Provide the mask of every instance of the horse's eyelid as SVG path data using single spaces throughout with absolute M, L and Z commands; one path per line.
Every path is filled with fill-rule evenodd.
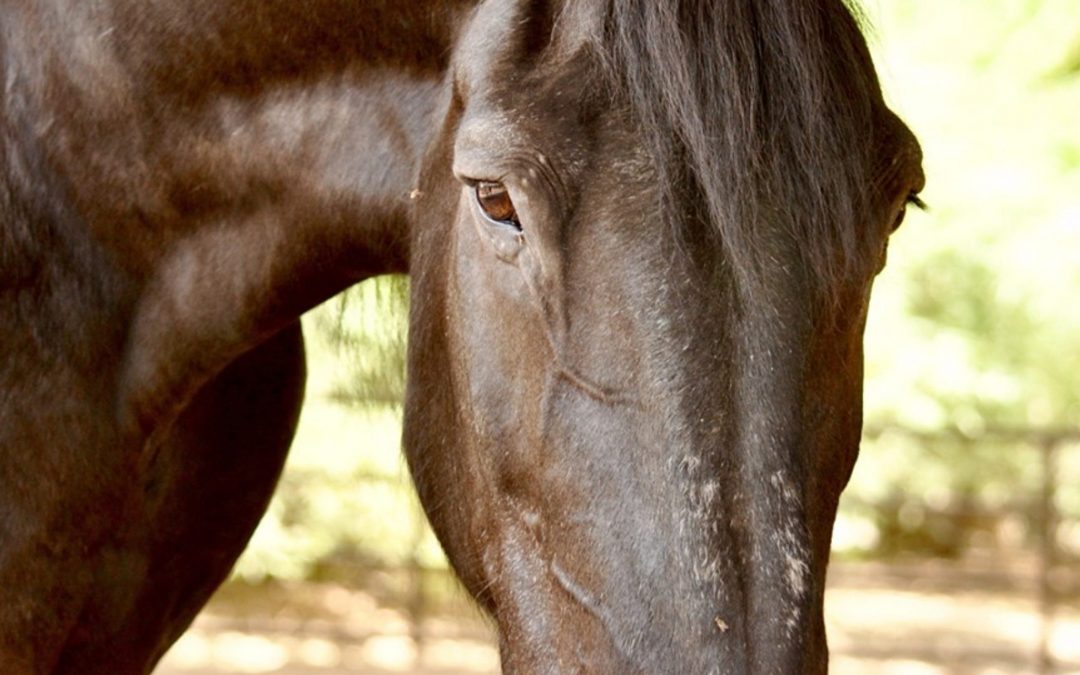
M 914 206 L 920 210 L 925 211 L 929 211 L 929 206 L 916 193 L 912 193 L 907 196 L 906 203 Z

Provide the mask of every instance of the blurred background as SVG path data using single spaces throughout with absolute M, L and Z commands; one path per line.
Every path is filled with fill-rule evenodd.
M 889 265 L 877 283 L 867 332 L 866 433 L 861 456 L 837 520 L 827 610 L 834 673 L 1080 673 L 1080 4 L 1075 0 L 866 0 L 863 5 L 879 72 L 890 103 L 919 135 L 926 154 L 928 213 L 911 213 L 891 244 Z M 407 280 L 386 278 L 366 283 L 304 317 L 310 357 L 309 391 L 296 444 L 275 500 L 230 580 L 158 670 L 166 675 L 225 673 L 496 673 L 499 667 L 488 624 L 459 591 L 419 510 L 399 451 Z

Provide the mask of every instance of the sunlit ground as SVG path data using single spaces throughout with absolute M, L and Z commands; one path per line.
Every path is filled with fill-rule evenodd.
M 498 673 L 498 659 L 486 624 L 475 611 L 465 610 L 458 616 L 426 619 L 422 624 L 423 648 L 418 650 L 406 612 L 379 606 L 369 594 L 336 587 L 308 585 L 225 591 L 169 653 L 157 672 L 163 675 L 205 675 L 231 673 L 336 674 L 341 673 L 455 675 Z M 1009 577 L 982 575 L 985 570 L 941 564 L 884 565 L 847 563 L 834 566 L 827 605 L 827 619 L 832 650 L 832 672 L 842 674 L 880 673 L 888 675 L 978 675 L 1035 673 L 1040 622 L 1030 570 L 1020 565 Z M 1080 609 L 1074 601 L 1058 606 L 1051 644 L 1059 673 L 1080 672 Z

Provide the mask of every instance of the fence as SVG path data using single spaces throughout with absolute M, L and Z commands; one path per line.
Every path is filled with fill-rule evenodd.
M 1035 656 L 1039 674 L 1055 672 L 1054 656 L 1050 646 L 1058 600 L 1063 590 L 1057 581 L 1063 565 L 1074 566 L 1063 558 L 1059 537 L 1060 513 L 1055 502 L 1061 482 L 1059 467 L 1062 452 L 1080 450 L 1080 428 L 989 428 L 974 434 L 965 433 L 956 428 L 930 432 L 920 431 L 895 426 L 867 430 L 866 437 L 874 438 L 886 432 L 898 432 L 919 443 L 932 444 L 945 442 L 972 445 L 986 441 L 1009 442 L 1017 448 L 1037 453 L 1040 461 L 1040 490 L 1037 496 L 1038 509 L 1037 526 L 1038 551 L 1037 592 L 1041 626 Z M 1067 591 L 1073 594 L 1078 589 L 1072 588 Z
M 1062 583 L 1075 577 L 1076 561 L 1063 555 L 1063 548 L 1059 541 L 1059 533 L 1062 517 L 1056 504 L 1056 496 L 1063 478 L 1059 472 L 1063 453 L 1080 451 L 1080 429 L 994 428 L 983 430 L 976 434 L 968 434 L 956 429 L 928 432 L 892 426 L 866 430 L 866 438 L 873 439 L 884 433 L 899 433 L 920 444 L 953 444 L 972 445 L 989 442 L 1006 442 L 1019 449 L 1036 454 L 1040 465 L 1039 494 L 1026 496 L 1036 504 L 1035 533 L 1038 544 L 1034 552 L 1037 558 L 1035 590 L 1040 621 L 1039 635 L 1033 656 L 1037 673 L 1044 674 L 1057 672 L 1051 642 L 1055 621 L 1055 613 L 1061 597 L 1075 595 L 1080 589 L 1075 587 L 1076 581 Z M 414 556 L 408 571 L 410 578 L 407 611 L 412 629 L 411 633 L 419 651 L 423 649 L 425 637 L 422 629 L 427 609 L 424 578 L 432 572 L 422 567 Z M 990 510 L 989 515 L 1000 518 L 1011 514 L 1007 509 Z M 417 514 L 418 522 L 422 523 L 423 515 Z M 416 534 L 416 542 L 420 541 L 422 535 Z
M 1039 621 L 1038 639 L 1031 646 L 1030 662 L 1037 673 L 1053 673 L 1057 664 L 1051 640 L 1058 608 L 1065 596 L 1075 595 L 1080 588 L 1063 583 L 1075 578 L 1076 559 L 1058 539 L 1063 519 L 1055 499 L 1061 485 L 1071 485 L 1059 470 L 1063 459 L 1080 450 L 1080 429 L 993 429 L 967 435 L 958 430 L 926 432 L 895 427 L 867 429 L 867 440 L 871 441 L 885 434 L 898 434 L 921 446 L 972 445 L 991 443 L 1007 443 L 1017 451 L 1029 452 L 1039 462 L 1038 481 L 1025 484 L 1025 495 L 1011 505 L 1022 504 L 1033 526 L 1033 545 L 1028 547 L 1026 554 L 1035 558 L 1035 583 L 1027 587 L 1007 577 L 1015 571 L 997 570 L 1006 583 L 1023 589 L 1037 602 Z M 396 605 L 407 619 L 409 635 L 417 655 L 423 654 L 428 644 L 446 638 L 446 631 L 431 634 L 430 627 L 444 606 L 436 590 L 451 583 L 449 573 L 421 553 L 428 535 L 423 515 L 416 509 L 409 524 L 398 527 L 399 535 L 409 541 L 409 555 L 392 565 L 379 564 L 377 555 L 342 559 L 333 578 L 346 583 L 359 582 L 377 572 L 394 580 Z M 403 493 L 413 490 L 403 472 L 369 471 L 352 477 L 373 485 L 392 486 Z M 471 640 L 482 638 L 475 621 L 458 635 Z M 1014 514 L 1008 508 L 990 512 L 995 519 Z

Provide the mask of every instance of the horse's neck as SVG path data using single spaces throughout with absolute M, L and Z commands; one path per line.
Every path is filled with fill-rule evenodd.
M 229 212 L 252 211 L 297 200 L 303 192 L 351 191 L 367 199 L 403 189 L 431 127 L 418 121 L 434 107 L 434 83 L 444 68 L 454 27 L 451 14 L 428 6 L 433 2 L 363 3 L 341 0 L 199 0 L 192 2 L 116 0 L 109 4 L 45 0 L 25 6 L 9 27 L 15 87 L 25 91 L 32 132 L 71 189 L 71 199 L 101 241 L 118 249 L 136 274 L 140 263 L 153 267 L 160 249 L 204 222 Z M 372 155 L 382 160 L 373 172 Z
M 132 303 L 120 379 L 121 416 L 139 438 L 162 427 L 194 391 L 226 364 L 318 302 L 365 276 L 406 269 L 407 260 L 406 216 L 417 163 L 434 128 L 453 25 L 452 12 L 434 11 L 433 2 L 363 3 L 350 0 L 201 0 L 190 2 L 127 0 L 94 3 L 43 0 L 25 5 L 5 23 L 4 63 L 8 71 L 7 89 L 19 97 L 4 113 L 24 125 L 23 144 L 44 157 L 50 176 L 38 180 L 64 186 L 62 198 L 74 215 L 74 236 L 85 239 L 129 281 Z

